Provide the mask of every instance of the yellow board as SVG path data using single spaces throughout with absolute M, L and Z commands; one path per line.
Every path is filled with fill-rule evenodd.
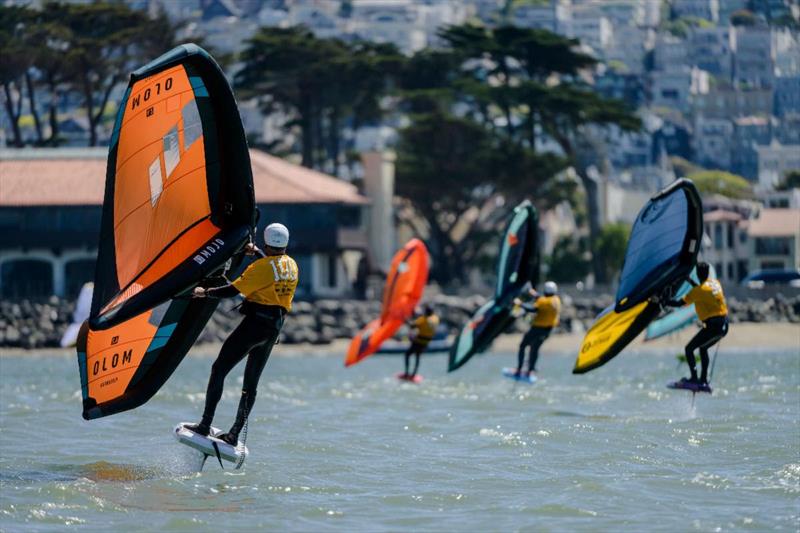
M 586 334 L 582 344 L 573 370 L 575 374 L 583 373 L 603 365 L 621 351 L 658 315 L 660 308 L 658 304 L 643 302 L 634 307 L 620 313 L 614 312 L 612 306 L 601 313 Z

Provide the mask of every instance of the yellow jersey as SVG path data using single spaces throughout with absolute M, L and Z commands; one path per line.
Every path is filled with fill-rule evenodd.
M 432 340 L 439 325 L 439 317 L 435 314 L 428 316 L 422 315 L 414 320 L 413 325 L 417 330 L 417 334 L 414 340 L 421 344 L 426 344 Z
M 555 295 L 551 296 L 541 296 L 537 298 L 533 306 L 536 311 L 535 315 L 531 321 L 531 325 L 535 327 L 547 328 L 551 328 L 555 327 L 559 324 L 559 320 L 561 304 L 559 296 Z
M 721 285 L 717 279 L 707 279 L 703 284 L 694 287 L 684 296 L 683 301 L 688 304 L 695 303 L 695 310 L 699 319 L 704 322 L 710 318 L 721 316 L 727 316 L 728 311 Z
M 299 272 L 296 262 L 285 254 L 280 256 L 266 256 L 255 261 L 248 266 L 239 278 L 231 283 L 248 301 L 263 305 L 280 306 L 287 310 L 291 311 L 293 297 L 298 283 Z

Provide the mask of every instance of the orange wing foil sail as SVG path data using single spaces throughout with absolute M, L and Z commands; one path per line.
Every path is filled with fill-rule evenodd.
M 77 345 L 85 418 L 92 419 L 130 409 L 147 401 L 162 386 L 191 347 L 216 307 L 216 302 L 188 300 L 187 293 L 198 284 L 225 282 L 220 277 L 227 260 L 241 250 L 255 223 L 255 203 L 247 143 L 233 93 L 221 69 L 205 51 L 194 45 L 181 45 L 134 72 L 119 108 L 109 148 L 105 194 L 91 312 L 80 333 Z
M 354 365 L 378 350 L 383 342 L 391 338 L 408 319 L 413 316 L 414 310 L 421 298 L 428 279 L 430 259 L 427 249 L 420 239 L 412 239 L 402 249 L 397 252 L 393 258 L 384 289 L 381 316 L 367 324 L 351 341 L 345 360 L 345 366 Z

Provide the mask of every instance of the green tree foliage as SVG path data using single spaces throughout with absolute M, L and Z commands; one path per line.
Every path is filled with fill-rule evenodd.
M 687 177 L 693 181 L 701 195 L 707 195 L 718 194 L 735 199 L 747 199 L 753 197 L 752 187 L 746 179 L 740 176 L 726 172 L 717 170 L 708 170 L 689 174 Z
M 731 24 L 735 26 L 754 26 L 758 23 L 758 19 L 753 12 L 746 9 L 742 9 L 736 11 L 731 14 L 730 19 Z
M 155 57 L 166 51 L 174 45 L 174 31 L 170 32 L 171 26 L 163 15 L 161 19 L 151 20 L 145 12 L 134 10 L 124 4 L 99 2 L 90 4 L 53 4 L 53 9 L 59 11 L 62 22 L 70 32 L 66 56 L 75 69 L 76 88 L 83 98 L 90 133 L 89 146 L 96 146 L 98 139 L 98 127 L 103 119 L 110 96 L 115 87 L 125 80 L 129 72 L 142 64 L 142 59 Z
M 19 122 L 22 111 L 23 97 L 23 80 L 26 72 L 32 67 L 32 55 L 28 46 L 26 30 L 31 18 L 30 11 L 22 7 L 16 6 L 2 6 L 0 10 L 0 65 L 0 82 L 3 88 L 4 98 L 4 106 L 11 125 L 14 145 L 19 146 L 23 145 Z
M 349 43 L 333 38 L 318 38 L 307 28 L 297 26 L 289 28 L 263 28 L 251 38 L 241 56 L 243 67 L 236 77 L 236 85 L 244 98 L 258 98 L 263 112 L 281 111 L 290 118 L 284 126 L 287 133 L 297 133 L 301 143 L 302 165 L 336 172 L 342 149 L 341 136 L 345 120 L 351 121 L 353 129 L 381 117 L 380 98 L 386 93 L 390 74 L 400 67 L 400 55 L 392 45 L 361 42 Z
M 132 9 L 123 3 L 98 1 L 88 4 L 47 2 L 39 9 L 0 5 L 0 42 L 3 52 L 0 56 L 0 74 L 6 101 L 6 111 L 10 118 L 15 145 L 23 145 L 23 140 L 18 126 L 23 98 L 27 100 L 28 109 L 33 118 L 38 144 L 58 144 L 57 102 L 68 92 L 81 96 L 89 127 L 89 144 L 93 146 L 98 143 L 98 128 L 108 117 L 107 109 L 111 92 L 126 78 L 130 71 L 143 63 L 143 58 L 153 58 L 174 46 L 175 28 L 163 13 L 152 17 L 145 12 Z M 50 137 L 44 139 L 41 109 L 46 108 L 50 124 Z M 40 98 L 42 86 L 47 96 L 44 104 Z
M 576 50 L 577 41 L 543 30 L 503 26 L 491 29 L 472 23 L 444 28 L 439 34 L 448 47 L 434 56 L 416 56 L 407 64 L 408 70 L 399 82 L 406 105 L 420 115 L 410 117 L 415 121 L 432 121 L 431 113 L 447 114 L 452 110 L 481 127 L 490 136 L 494 166 L 483 173 L 483 182 L 473 186 L 478 190 L 501 194 L 512 201 L 529 196 L 543 209 L 560 200 L 575 197 L 575 183 L 555 180 L 554 175 L 568 164 L 573 165 L 584 187 L 592 243 L 599 232 L 599 214 L 596 182 L 589 177 L 589 167 L 597 162 L 584 137 L 585 126 L 614 126 L 624 129 L 638 129 L 639 121 L 621 101 L 602 98 L 581 80 L 579 73 L 584 69 L 594 67 L 596 60 Z M 401 160 L 413 161 L 403 152 L 410 149 L 432 152 L 435 146 L 430 143 L 410 143 L 403 136 L 399 150 Z M 543 139 L 557 141 L 564 155 L 539 154 L 538 147 Z M 447 189 L 451 179 L 443 168 L 436 181 Z M 408 196 L 415 206 L 421 203 L 420 197 Z M 398 184 L 410 174 L 398 172 Z M 435 226 L 437 222 L 426 215 L 427 224 Z M 481 204 L 473 201 L 471 208 L 481 208 Z M 409 75 L 418 68 L 422 76 Z M 436 159 L 429 153 L 425 160 Z M 469 214 L 468 205 L 461 210 Z M 416 80 L 412 87 L 407 80 Z
M 782 191 L 789 190 L 795 188 L 800 188 L 800 169 L 794 169 L 786 172 L 783 179 L 776 189 Z
M 691 174 L 706 170 L 705 169 L 679 156 L 671 156 L 669 160 L 677 177 L 685 177 Z
M 556 242 L 551 255 L 545 261 L 548 267 L 548 278 L 558 282 L 576 282 L 585 278 L 591 270 L 590 256 L 586 240 L 569 235 L 560 237 Z
M 602 266 L 605 280 L 612 280 L 619 272 L 623 263 L 630 231 L 630 227 L 624 223 L 612 223 L 606 225 L 602 228 L 597 242 L 595 254 L 599 263 Z
M 687 38 L 692 28 L 709 28 L 715 26 L 712 22 L 702 18 L 687 16 L 663 21 L 660 26 L 661 31 L 665 31 L 681 38 Z
M 414 216 L 401 220 L 419 234 L 428 236 L 428 244 L 434 259 L 433 278 L 442 283 L 452 282 L 454 278 L 464 279 L 469 268 L 474 266 L 486 249 L 496 243 L 498 233 L 504 225 L 509 205 L 496 205 L 497 193 L 503 193 L 512 201 L 536 191 L 540 207 L 548 207 L 561 198 L 557 185 L 552 183 L 552 175 L 563 167 L 563 162 L 553 155 L 539 156 L 520 149 L 503 137 L 499 137 L 471 119 L 438 110 L 416 117 L 411 125 L 401 131 L 398 147 L 396 178 L 398 195 L 409 200 L 423 225 Z M 525 191 L 517 190 L 521 183 L 528 185 Z

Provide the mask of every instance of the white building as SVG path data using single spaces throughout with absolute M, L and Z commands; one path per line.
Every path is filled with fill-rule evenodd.
M 719 0 L 672 0 L 671 5 L 673 14 L 677 17 L 695 17 L 715 22 L 719 20 Z
M 730 120 L 722 118 L 713 118 L 702 116 L 697 116 L 694 123 L 694 134 L 692 138 L 692 148 L 694 155 L 694 160 L 704 167 L 730 169 L 731 161 L 730 139 L 733 133 L 733 124 Z
M 710 85 L 708 73 L 695 67 L 684 66 L 681 70 L 655 71 L 651 74 L 651 102 L 652 106 L 675 109 L 685 113 L 689 111 L 695 98 L 708 93 Z
M 708 72 L 714 76 L 726 81 L 731 79 L 733 67 L 733 50 L 735 46 L 734 28 L 730 26 L 720 26 L 707 28 L 694 28 L 689 37 L 689 56 L 690 64 Z
M 747 221 L 739 212 L 720 209 L 704 213 L 704 231 L 711 245 L 703 249 L 703 260 L 714 266 L 718 278 L 724 282 L 737 282 L 746 277 L 749 271 L 749 263 L 750 247 L 747 230 Z
M 421 4 L 417 6 L 419 14 L 419 19 L 426 36 L 426 46 L 435 46 L 439 44 L 440 40 L 437 34 L 440 29 L 445 26 L 462 24 L 475 12 L 474 8 L 466 3 L 456 0 L 441 0 L 434 2 Z
M 332 0 L 312 0 L 314 1 L 296 2 L 292 2 L 289 7 L 288 16 L 288 26 L 303 25 L 312 31 L 317 37 L 324 38 L 339 37 L 345 30 L 345 21 L 339 19 L 338 14 L 340 3 Z
M 393 43 L 403 52 L 409 54 L 426 47 L 428 43 L 425 29 L 416 5 L 410 0 L 354 0 L 352 4 L 352 11 L 348 30 L 354 35 L 365 40 L 381 43 Z
M 758 155 L 758 184 L 765 189 L 770 189 L 782 181 L 787 171 L 792 170 L 800 169 L 800 145 L 783 145 L 774 140 L 771 144 L 764 146 L 756 146 L 755 149 Z
M 800 269 L 800 209 L 762 209 L 757 218 L 749 220 L 748 231 L 750 246 L 750 271 L 769 269 Z
M 772 37 L 770 28 L 761 26 L 753 27 L 740 26 L 735 28 L 734 34 L 735 38 L 734 75 L 733 79 L 737 84 L 749 87 L 771 87 L 773 82 L 775 60 Z
M 717 87 L 705 93 L 699 93 L 694 96 L 692 107 L 695 114 L 711 117 L 732 119 L 741 116 L 751 116 L 755 115 L 766 116 L 771 115 L 774 106 L 772 89 L 768 88 L 741 90 L 729 87 Z
M 800 76 L 800 37 L 797 32 L 793 32 L 787 29 L 773 29 L 772 33 L 775 62 L 775 75 L 779 77 L 795 76 Z
M 572 4 L 570 0 L 550 0 L 549 2 L 541 3 L 522 3 L 513 7 L 513 11 L 511 15 L 511 22 L 518 27 L 545 29 L 557 33 L 564 33 L 572 12 Z
M 614 25 L 613 38 L 605 56 L 606 61 L 618 61 L 625 65 L 627 73 L 638 74 L 644 74 L 644 61 L 646 53 L 653 49 L 655 41 L 655 30 L 648 28 L 628 25 L 620 26 Z
M 788 190 L 778 191 L 768 191 L 761 193 L 758 197 L 765 207 L 770 208 L 783 208 L 800 209 L 800 188 L 793 188 Z
M 667 32 L 661 32 L 656 35 L 654 49 L 654 68 L 658 71 L 669 71 L 680 70 L 689 65 L 689 44 L 687 40 L 678 37 Z
M 796 75 L 791 77 L 779 77 L 774 80 L 774 111 L 777 116 L 782 117 L 789 114 L 795 114 L 800 113 L 800 75 Z
M 565 22 L 565 28 L 560 32 L 571 38 L 579 39 L 581 43 L 591 48 L 598 57 L 604 58 L 608 50 L 612 43 L 613 35 L 613 27 L 609 19 L 605 16 L 601 10 L 592 6 L 587 6 L 580 9 L 573 9 L 571 18 Z

